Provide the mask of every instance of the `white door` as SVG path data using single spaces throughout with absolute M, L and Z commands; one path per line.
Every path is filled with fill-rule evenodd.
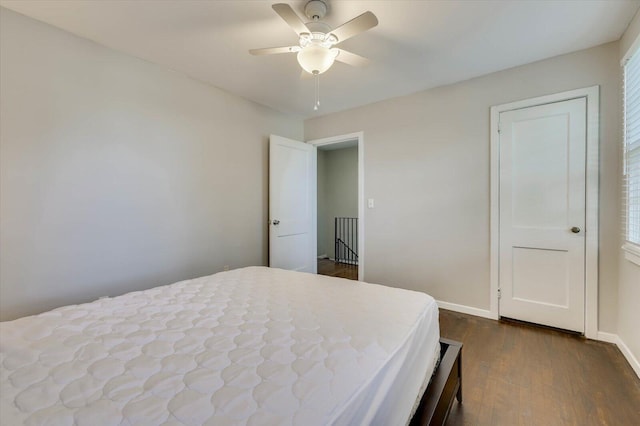
M 317 154 L 315 146 L 274 135 L 270 135 L 269 177 L 269 266 L 278 268 L 315 273 L 317 272 L 316 217 L 316 187 L 317 177 L 316 166 Z
M 586 98 L 570 100 L 499 113 L 500 157 L 499 196 L 500 210 L 499 283 L 501 294 L 499 305 L 500 316 L 507 317 L 584 333 L 585 267 L 585 231 L 586 147 Z

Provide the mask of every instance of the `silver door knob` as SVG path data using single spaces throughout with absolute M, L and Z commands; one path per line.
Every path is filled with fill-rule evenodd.
M 274 220 L 272 221 L 273 225 L 277 225 L 281 222 L 278 220 Z
M 576 234 L 580 232 L 582 230 L 578 227 L 575 226 L 571 228 L 571 232 Z

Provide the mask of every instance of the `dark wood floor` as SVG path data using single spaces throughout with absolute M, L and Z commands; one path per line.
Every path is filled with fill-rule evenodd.
M 358 265 L 353 265 L 335 262 L 329 259 L 318 259 L 318 266 L 317 268 L 318 274 L 344 278 L 355 280 L 358 280 Z
M 454 402 L 447 425 L 640 425 L 640 381 L 615 345 L 590 340 L 557 331 L 522 324 L 501 322 L 440 310 L 441 336 L 463 342 L 463 404 Z

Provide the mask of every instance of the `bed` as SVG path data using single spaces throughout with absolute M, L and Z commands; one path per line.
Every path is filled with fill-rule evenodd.
M 262 267 L 248 267 L 112 298 L 106 298 L 0 324 L 0 424 L 157 425 L 238 425 L 343 425 L 360 424 L 405 425 L 428 405 L 429 390 L 422 395 L 441 355 L 436 301 L 422 293 L 328 277 Z

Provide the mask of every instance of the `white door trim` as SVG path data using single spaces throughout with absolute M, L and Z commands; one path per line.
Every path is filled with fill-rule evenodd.
M 357 140 L 358 152 L 358 251 L 358 281 L 364 281 L 364 267 L 365 251 L 364 236 L 365 232 L 364 221 L 365 204 L 364 195 L 364 131 L 312 140 L 306 142 L 317 147 L 339 143 L 350 141 Z
M 490 154 L 490 314 L 495 319 L 499 318 L 498 292 L 499 284 L 499 139 L 498 127 L 499 116 L 502 112 L 562 101 L 579 98 L 586 98 L 587 106 L 586 186 L 585 274 L 585 337 L 592 339 L 596 339 L 598 335 L 598 243 L 599 157 L 599 85 L 560 93 L 528 99 L 491 107 Z

